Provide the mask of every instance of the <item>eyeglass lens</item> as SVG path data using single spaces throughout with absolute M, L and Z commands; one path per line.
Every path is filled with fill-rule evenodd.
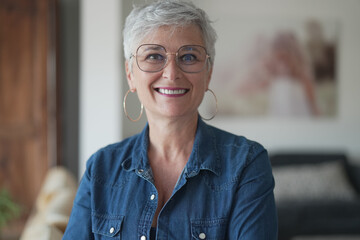
M 167 53 L 165 48 L 163 46 L 152 44 L 144 44 L 139 47 L 136 54 L 136 59 L 138 66 L 142 71 L 149 72 L 156 72 L 162 70 L 165 66 L 168 59 L 168 55 L 173 55 L 173 53 Z M 204 47 L 195 45 L 187 45 L 180 47 L 176 54 L 176 62 L 182 71 L 190 73 L 194 73 L 202 71 L 206 64 L 208 56 Z

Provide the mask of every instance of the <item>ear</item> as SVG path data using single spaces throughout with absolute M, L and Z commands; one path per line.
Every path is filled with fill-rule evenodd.
M 129 62 L 127 59 L 125 62 L 125 68 L 127 80 L 128 84 L 130 89 L 136 89 L 135 84 L 133 80 L 133 75 L 129 68 Z

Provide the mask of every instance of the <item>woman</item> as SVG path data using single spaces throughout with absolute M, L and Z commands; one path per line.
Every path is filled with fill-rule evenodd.
M 64 239 L 183 239 L 277 239 L 277 220 L 273 194 L 274 182 L 266 150 L 259 144 L 212 127 L 204 123 L 198 113 L 198 108 L 208 88 L 211 77 L 215 52 L 214 48 L 216 34 L 204 12 L 190 3 L 170 0 L 153 3 L 134 9 L 127 18 L 124 31 L 124 44 L 127 77 L 130 88 L 129 92 L 136 92 L 145 109 L 149 123 L 141 133 L 123 141 L 106 147 L 95 153 L 87 163 L 87 169 L 81 181 Z M 126 111 L 126 96 L 124 106 Z

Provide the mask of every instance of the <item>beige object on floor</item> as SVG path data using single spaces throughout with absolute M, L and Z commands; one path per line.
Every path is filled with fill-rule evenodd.
M 49 170 L 35 204 L 32 214 L 26 224 L 20 240 L 57 240 L 62 238 L 64 232 L 69 219 L 78 184 L 74 177 L 63 167 L 56 167 Z

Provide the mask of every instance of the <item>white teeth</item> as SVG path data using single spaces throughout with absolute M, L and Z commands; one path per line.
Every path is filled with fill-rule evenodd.
M 161 89 L 160 87 L 159 91 L 160 93 L 165 94 L 171 95 L 174 94 L 183 94 L 187 91 L 185 89 L 173 90 L 165 89 Z

